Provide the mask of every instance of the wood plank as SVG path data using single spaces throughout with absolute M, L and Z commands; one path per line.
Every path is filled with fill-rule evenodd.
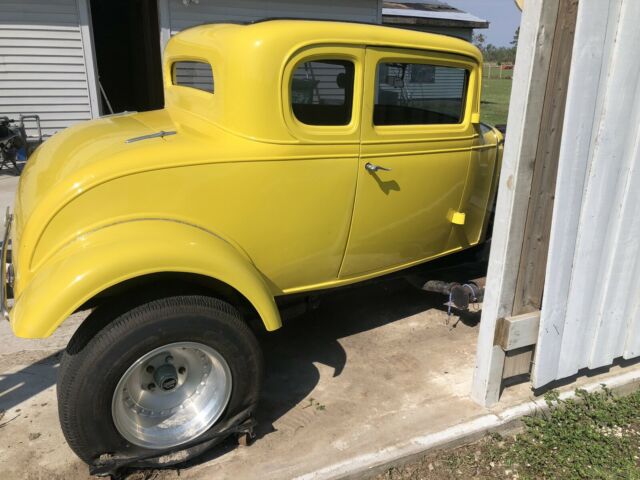
M 471 395 L 474 400 L 482 405 L 491 405 L 498 400 L 504 363 L 504 350 L 493 344 L 497 319 L 511 315 L 529 197 L 542 115 L 542 103 L 538 100 L 543 97 L 546 87 L 558 8 L 558 3 L 552 0 L 529 0 L 522 16 L 519 41 L 509 111 L 509 134 L 506 138 L 497 202 L 487 280 Z
M 517 349 L 535 344 L 537 340 L 540 320 L 540 311 L 527 313 L 499 319 L 496 329 L 494 345 L 499 345 L 503 350 L 508 351 Z
M 567 92 L 577 15 L 578 0 L 560 0 L 549 71 L 544 98 L 541 124 L 536 151 L 535 163 L 521 256 L 512 313 L 516 315 L 541 308 L 549 243 L 560 147 L 562 135 Z
M 502 379 L 507 379 L 516 376 L 528 374 L 531 369 L 531 364 L 533 356 L 533 351 L 535 346 L 531 345 L 506 352 L 504 366 L 502 374 Z

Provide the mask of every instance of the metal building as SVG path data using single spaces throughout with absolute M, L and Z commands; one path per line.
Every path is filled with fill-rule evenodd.
M 429 0 L 397 1 L 387 0 L 383 2 L 382 19 L 382 24 L 435 33 L 449 35 L 471 41 L 475 29 L 485 29 L 489 27 L 488 21 L 453 7 L 440 0 Z

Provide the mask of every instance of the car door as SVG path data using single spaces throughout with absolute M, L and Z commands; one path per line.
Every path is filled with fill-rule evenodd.
M 366 50 L 361 146 L 355 204 L 348 245 L 340 272 L 341 279 L 396 269 L 433 258 L 460 248 L 453 239 L 453 224 L 465 222 L 460 209 L 476 133 L 474 125 L 478 120 L 478 99 L 475 95 L 479 69 L 473 60 L 453 54 L 369 46 Z

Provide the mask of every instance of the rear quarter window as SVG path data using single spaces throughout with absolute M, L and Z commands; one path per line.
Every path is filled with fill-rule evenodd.
M 352 114 L 355 65 L 350 61 L 335 59 L 320 59 L 301 63 L 296 67 L 291 80 L 291 100 L 293 113 L 298 120 L 306 125 L 327 126 L 334 126 L 347 125 L 351 122 Z
M 178 61 L 172 64 L 172 76 L 174 85 L 192 88 L 214 94 L 214 80 L 212 68 L 209 63 L 197 61 Z

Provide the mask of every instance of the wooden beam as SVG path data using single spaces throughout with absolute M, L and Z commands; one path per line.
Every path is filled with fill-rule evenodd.
M 494 345 L 499 345 L 503 350 L 508 351 L 530 346 L 535 344 L 537 340 L 540 320 L 540 311 L 536 311 L 530 313 L 522 314 L 517 316 L 502 318 L 498 321 L 495 333 Z
M 506 138 L 496 209 L 486 286 L 471 395 L 474 400 L 482 405 L 491 405 L 499 399 L 505 357 L 504 349 L 493 344 L 497 320 L 512 315 L 516 284 L 524 233 L 543 109 L 542 100 L 545 94 L 559 3 L 555 0 L 528 0 L 522 16 L 519 41 L 514 72 L 508 119 L 509 132 Z
M 535 346 L 528 346 L 506 352 L 505 357 L 505 361 L 502 373 L 502 380 L 516 376 L 529 374 L 532 364 L 533 353 Z
M 559 156 L 567 94 L 578 6 L 578 0 L 560 0 L 545 94 L 543 102 L 541 125 L 537 142 L 535 162 L 530 197 L 525 226 L 525 231 L 512 311 L 514 315 L 530 311 L 541 309 L 548 252 Z
M 512 314 L 517 315 L 525 312 L 540 311 L 544 287 L 557 175 L 564 120 L 566 101 L 577 16 L 578 0 L 560 0 L 556 23 L 549 70 L 543 105 L 541 126 L 539 134 L 522 250 L 516 284 Z M 533 348 L 520 354 L 506 357 L 503 378 L 508 378 L 507 373 L 512 371 L 514 376 L 529 373 L 533 355 Z

